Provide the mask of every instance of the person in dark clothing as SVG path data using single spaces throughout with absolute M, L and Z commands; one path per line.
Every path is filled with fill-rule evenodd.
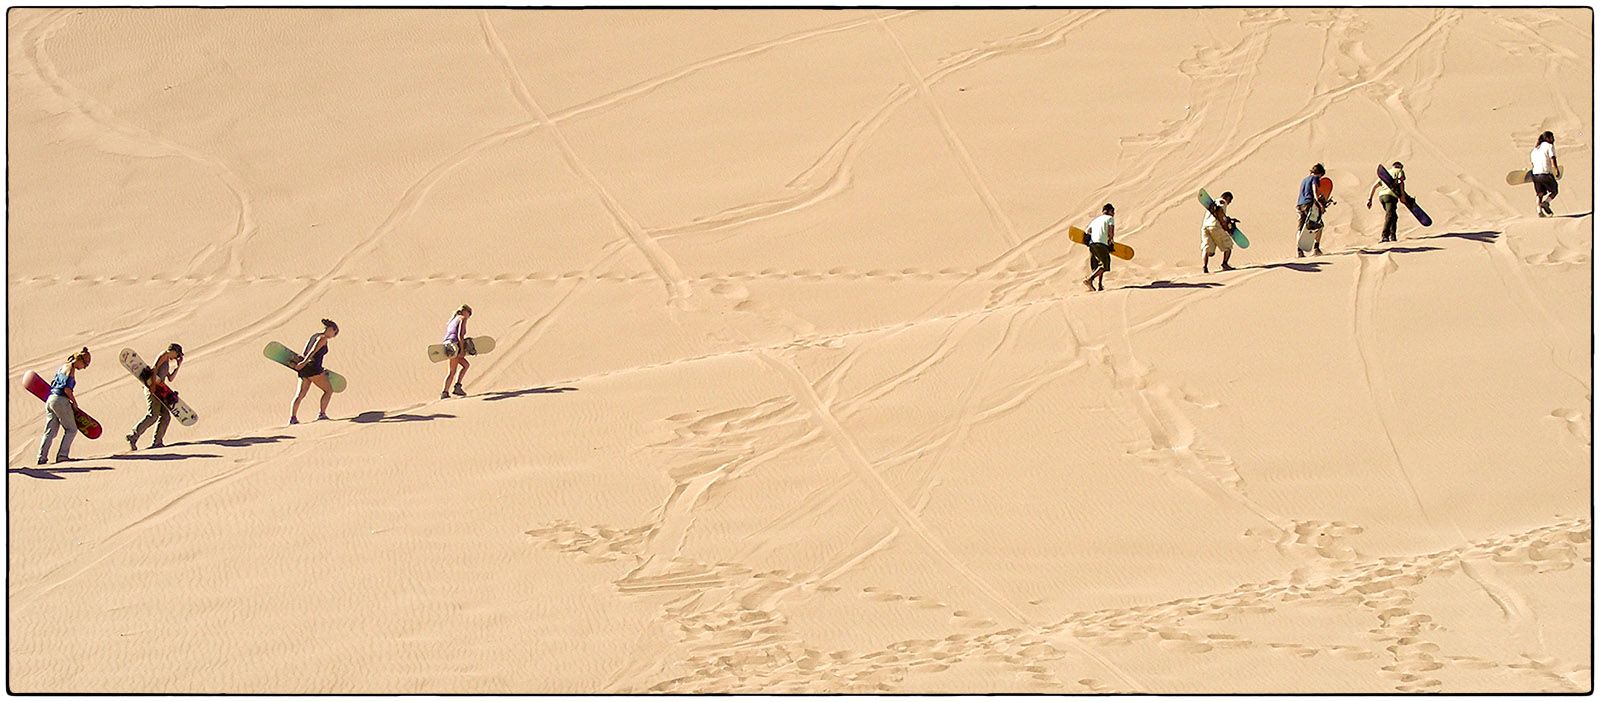
M 297 394 L 292 404 L 289 424 L 298 424 L 297 414 L 301 402 L 313 383 L 322 391 L 318 420 L 328 419 L 326 412 L 333 392 L 322 362 L 329 349 L 328 342 L 339 334 L 339 327 L 330 319 L 321 319 L 324 329 L 310 337 L 302 354 L 301 360 L 292 366 L 297 372 L 300 382 Z

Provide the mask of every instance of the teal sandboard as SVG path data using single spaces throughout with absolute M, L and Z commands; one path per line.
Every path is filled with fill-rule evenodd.
M 1205 209 L 1220 220 L 1221 218 L 1217 216 L 1217 205 L 1205 189 L 1200 189 L 1198 197 L 1200 202 Z M 1246 237 L 1235 224 L 1229 233 L 1235 244 L 1241 248 L 1248 248 L 1250 244 Z

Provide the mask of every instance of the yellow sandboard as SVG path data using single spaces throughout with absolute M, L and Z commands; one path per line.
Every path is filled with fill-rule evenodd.
M 1119 242 L 1113 244 L 1111 254 L 1116 257 L 1126 260 L 1132 259 L 1135 253 L 1133 248 Z M 1068 231 L 1070 240 L 1078 244 L 1087 245 L 1087 235 L 1085 231 L 1079 228 L 1069 226 Z

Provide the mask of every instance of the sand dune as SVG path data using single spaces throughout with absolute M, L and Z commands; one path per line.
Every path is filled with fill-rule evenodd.
M 1249 9 L 1200 10 L 860 11 L 14 10 L 8 14 L 9 685 L 15 692 L 1585 692 L 1591 690 L 1592 14 L 1584 9 Z M 77 463 L 36 465 L 42 405 L 19 385 L 85 344 L 96 353 L 77 390 L 106 435 L 74 444 Z M 113 359 L 124 345 L 150 357 L 173 340 L 190 352 L 175 386 L 202 417 L 159 448 L 129 452 L 121 438 L 144 413 L 143 390 Z M 298 348 L 326 316 L 342 326 L 325 364 L 350 379 L 325 422 L 285 426 L 295 378 L 260 355 L 269 340 Z M 436 400 L 444 369 L 424 356 L 460 303 L 498 348 L 474 359 L 464 399 Z M 1229 273 L 1200 273 L 1198 188 L 1237 195 L 1232 211 L 1252 240 Z M 1085 250 L 1065 239 L 1110 200 L 1135 259 L 1116 262 L 1102 294 L 1083 290 Z M 1363 207 L 1375 165 L 1399 159 L 1434 226 L 1401 215 L 1399 243 L 1377 244 L 1383 212 Z M 1294 188 L 1315 161 L 1337 183 L 1321 257 L 1294 258 Z M 1554 130 L 1564 171 L 1556 218 L 1536 218 L 1532 187 L 1503 184 L 1543 130 Z

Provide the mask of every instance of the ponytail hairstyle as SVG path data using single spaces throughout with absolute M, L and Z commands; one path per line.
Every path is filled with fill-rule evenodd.
M 324 317 L 321 321 L 325 328 L 330 328 L 336 332 L 339 331 L 339 326 L 333 321 Z
M 471 305 L 463 304 L 454 312 L 453 317 L 461 315 L 463 313 L 472 314 L 473 310 L 470 306 Z
M 69 366 L 74 365 L 80 358 L 84 363 L 86 368 L 90 365 L 91 359 L 91 355 L 89 349 L 85 346 L 78 351 L 72 354 L 67 357 L 67 362 Z

